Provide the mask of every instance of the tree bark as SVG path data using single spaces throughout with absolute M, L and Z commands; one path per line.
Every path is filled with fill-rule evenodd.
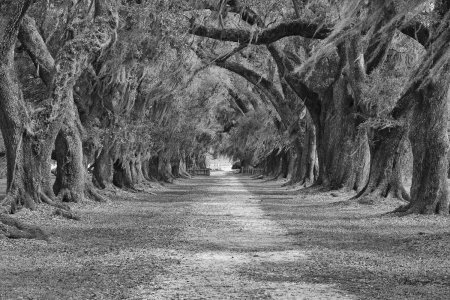
M 153 181 L 150 174 L 150 158 L 148 155 L 144 155 L 146 156 L 143 156 L 142 163 L 141 168 L 142 166 L 142 173 L 145 179 L 145 180 L 149 181 Z
M 315 170 L 316 166 L 316 141 L 315 128 L 311 121 L 306 126 L 306 130 L 305 134 L 304 139 L 300 140 L 299 139 L 295 139 L 292 144 L 294 157 L 293 168 L 291 177 L 285 185 L 291 185 L 298 184 L 306 186 L 311 185 L 315 182 L 316 178 L 316 174 Z
M 158 154 L 158 180 L 169 183 L 173 183 L 172 167 L 171 166 L 170 158 L 168 158 L 166 154 L 162 151 L 161 150 Z
M 249 30 L 235 29 L 219 29 L 198 24 L 193 24 L 189 30 L 189 33 L 199 36 L 225 41 L 238 42 L 242 44 L 248 44 L 261 45 L 273 43 L 285 37 L 294 36 L 301 36 L 305 38 L 325 39 L 332 31 L 332 27 L 327 24 L 314 24 L 300 20 L 293 21 L 283 22 L 270 28 L 258 29 L 255 33 Z
M 134 183 L 136 184 L 140 184 L 144 182 L 145 180 L 142 170 L 142 154 L 139 152 L 135 155 L 135 159 L 134 159 L 132 168 L 134 169 L 133 174 L 134 174 L 133 179 Z
M 421 63 L 412 75 L 412 79 L 404 94 L 396 104 L 392 112 L 393 119 L 400 120 L 412 110 L 412 119 L 409 136 L 413 154 L 413 175 L 411 191 L 411 200 L 409 204 L 396 210 L 402 214 L 449 214 L 449 206 L 447 176 L 448 161 L 447 156 L 449 144 L 447 129 L 448 125 L 448 95 L 450 79 L 450 60 L 448 56 L 450 36 L 449 26 L 450 22 L 450 14 L 446 13 L 437 28 L 433 31 L 433 36 L 428 43 L 429 47 Z
M 35 226 L 29 226 L 8 216 L 4 212 L 14 212 L 21 207 L 34 208 L 36 203 L 40 202 L 41 196 L 41 183 L 40 179 L 42 161 L 34 158 L 40 155 L 43 145 L 29 129 L 30 121 L 27 114 L 27 110 L 17 76 L 14 61 L 14 52 L 19 26 L 32 1 L 24 0 L 2 1 L 0 12 L 0 127 L 5 144 L 7 161 L 7 194 L 0 207 L 0 234 L 10 238 L 35 238 L 48 239 L 47 234 Z
M 154 180 L 158 180 L 158 171 L 159 159 L 158 155 L 154 155 L 156 156 L 152 156 L 149 160 L 149 168 L 148 172 L 151 179 Z
M 320 123 L 316 124 L 317 132 L 317 145 L 320 171 L 319 172 L 319 178 L 317 183 L 332 189 L 337 189 L 360 190 L 366 185 L 368 177 L 370 164 L 370 153 L 366 131 L 358 130 L 359 121 L 355 120 L 354 113 L 355 106 L 354 99 L 347 92 L 346 84 L 343 78 L 339 78 L 323 97 Z
M 172 166 L 172 175 L 177 178 L 190 178 L 190 176 L 187 172 L 186 169 L 186 165 L 184 157 L 184 155 L 180 155 L 180 156 L 173 159 L 171 164 Z
M 55 154 L 57 165 L 56 179 L 53 188 L 55 195 L 64 202 L 79 202 L 83 201 L 85 180 L 85 173 L 83 161 L 83 149 L 82 142 L 78 128 L 77 129 L 74 123 L 65 125 L 56 138 L 55 147 Z
M 185 178 L 189 178 L 191 177 L 189 173 L 187 171 L 186 162 L 186 158 L 185 160 L 186 155 L 183 153 L 180 157 L 178 171 L 181 177 Z
M 131 174 L 130 163 L 129 161 L 123 158 L 121 159 L 117 159 L 113 166 L 114 170 L 113 179 L 113 184 L 118 187 L 120 188 L 131 189 L 135 189 L 133 182 L 133 179 Z
M 99 155 L 96 157 L 93 168 L 93 182 L 94 186 L 100 189 L 104 189 L 108 187 L 113 181 L 113 160 L 111 156 L 109 148 L 106 146 L 104 146 L 101 151 Z
M 449 205 L 447 175 L 448 164 L 447 155 L 449 147 L 449 142 L 447 130 L 448 110 L 448 75 L 444 75 L 447 80 L 436 80 L 421 91 L 417 92 L 417 103 L 414 107 L 409 138 L 410 138 L 413 154 L 413 177 L 411 191 L 411 199 L 410 204 L 397 210 L 404 213 L 427 214 L 438 214 L 449 215 Z
M 11 206 L 10 211 L 14 212 L 18 208 L 24 206 L 28 208 L 34 208 L 36 203 L 40 202 L 40 181 L 38 180 L 41 170 L 40 161 L 32 159 L 37 155 L 40 155 L 42 146 L 38 139 L 28 130 L 27 126 L 31 121 L 27 114 L 27 110 L 21 89 L 18 80 L 15 68 L 14 55 L 14 48 L 18 33 L 20 23 L 32 1 L 6 1 L 2 6 L 0 14 L 0 125 L 6 149 L 7 167 L 7 195 L 3 203 Z
M 370 148 L 371 154 L 371 163 L 369 179 L 366 185 L 358 194 L 355 198 L 364 201 L 368 200 L 372 201 L 376 198 L 389 196 L 408 201 L 410 200 L 409 194 L 404 188 L 402 180 L 402 172 L 403 158 L 406 152 L 407 136 L 406 129 L 402 127 L 393 127 L 395 128 L 374 129 L 373 137 Z

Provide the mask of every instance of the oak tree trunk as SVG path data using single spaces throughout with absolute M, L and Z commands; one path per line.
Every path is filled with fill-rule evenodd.
M 158 175 L 157 179 L 164 182 L 170 183 L 174 182 L 173 181 L 172 169 L 170 160 L 164 152 L 160 151 L 158 154 Z
M 329 188 L 334 189 L 360 190 L 366 185 L 368 177 L 370 164 L 370 153 L 367 134 L 365 130 L 359 130 L 357 126 L 361 123 L 354 116 L 356 107 L 353 98 L 348 94 L 346 83 L 343 78 L 339 78 L 335 83 L 322 98 L 322 108 L 320 118 L 320 122 L 316 124 L 317 148 L 319 163 L 319 177 L 317 183 Z
M 100 189 L 104 189 L 110 185 L 113 181 L 113 160 L 108 147 L 104 146 L 101 151 L 99 155 L 96 157 L 93 168 L 93 176 L 92 178 L 94 186 Z
M 150 159 L 147 154 L 146 156 L 143 156 L 141 166 L 141 171 L 143 176 L 146 181 L 152 181 L 152 178 L 151 178 L 149 169 Z
M 64 202 L 82 202 L 84 195 L 84 190 L 86 177 L 83 160 L 83 147 L 81 137 L 78 128 L 77 128 L 74 123 L 63 126 L 56 139 L 55 146 L 55 156 L 57 164 L 56 179 L 53 188 L 55 195 Z
M 113 184 L 118 187 L 120 188 L 131 189 L 135 189 L 133 182 L 133 180 L 131 174 L 130 163 L 128 160 L 124 159 L 117 159 L 114 164 L 113 167 L 114 171 L 113 176 Z
M 407 140 L 407 136 L 406 129 L 402 127 L 393 127 L 395 128 L 375 129 L 373 135 L 372 142 L 370 146 L 371 154 L 371 164 L 369 178 L 368 182 L 365 187 L 361 190 L 355 198 L 365 201 L 367 200 L 371 201 L 375 198 L 391 196 L 403 200 L 410 200 L 409 194 L 404 188 L 402 180 L 402 168 L 403 158 L 406 152 Z
M 435 80 L 420 92 L 417 92 L 417 103 L 414 107 L 409 138 L 410 138 L 413 155 L 413 175 L 411 191 L 411 199 L 410 204 L 398 210 L 399 212 L 425 214 L 449 214 L 449 207 L 447 174 L 448 164 L 447 155 L 449 146 L 449 142 L 447 130 L 448 112 L 448 89 L 447 80 Z
M 303 185 L 310 185 L 314 183 L 316 178 L 316 174 L 315 170 L 316 166 L 316 140 L 315 127 L 312 123 L 312 120 L 309 120 L 306 124 L 306 131 L 303 140 L 295 139 L 292 145 L 295 157 L 292 176 L 289 181 L 286 185 L 298 184 Z

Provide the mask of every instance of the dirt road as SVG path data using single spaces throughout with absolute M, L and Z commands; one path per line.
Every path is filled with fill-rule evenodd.
M 73 207 L 83 218 L 80 222 L 66 220 L 51 215 L 52 210 L 44 206 L 34 213 L 23 209 L 15 217 L 34 222 L 52 234 L 52 241 L 0 240 L 0 299 L 253 299 L 447 299 L 450 294 L 450 248 L 449 218 L 413 216 L 400 219 L 382 214 L 393 209 L 397 204 L 388 202 L 374 206 L 340 205 L 338 201 L 348 199 L 349 194 L 311 191 L 294 192 L 280 187 L 280 183 L 255 180 L 240 175 L 213 173 L 212 177 L 201 177 L 180 181 L 159 192 L 157 196 L 141 193 L 125 193 L 118 190 L 110 195 L 112 201 L 106 204 L 88 203 L 78 204 Z
M 192 188 L 184 197 L 189 197 L 190 202 L 185 222 L 185 228 L 178 238 L 174 249 L 168 251 L 164 250 L 159 255 L 179 261 L 179 263 L 170 266 L 165 273 L 157 276 L 151 283 L 140 286 L 134 293 L 132 299 L 199 299 L 351 299 L 351 297 L 329 285 L 317 284 L 307 284 L 300 281 L 292 281 L 288 273 L 278 278 L 269 278 L 276 266 L 308 259 L 308 254 L 295 244 L 294 240 L 288 236 L 288 232 L 266 215 L 261 206 L 261 197 L 254 196 L 242 182 L 250 183 L 249 178 L 224 175 L 215 173 L 212 177 L 198 178 L 191 182 Z M 260 185 L 256 188 L 261 192 L 264 188 Z
M 53 234 L 53 241 L 49 244 L 39 241 L 0 241 L 0 299 L 273 299 L 350 299 L 344 293 L 327 284 L 308 284 L 289 278 L 289 274 L 279 278 L 270 278 L 276 265 L 309 259 L 307 254 L 287 235 L 287 231 L 266 215 L 260 206 L 260 199 L 252 194 L 242 183 L 251 179 L 215 173 L 210 177 L 198 177 L 192 180 L 181 182 L 156 196 L 146 195 L 125 195 L 106 205 L 81 205 L 78 210 L 84 219 L 80 222 L 63 220 L 46 215 L 47 211 L 19 213 L 19 217 L 30 219 L 37 216 L 37 223 Z M 259 191 L 264 189 L 260 184 Z

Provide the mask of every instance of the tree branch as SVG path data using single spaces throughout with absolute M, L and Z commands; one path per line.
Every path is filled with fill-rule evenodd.
M 249 7 L 247 6 L 243 7 L 238 4 L 238 1 L 233 1 L 235 5 L 231 5 L 230 10 L 230 12 L 236 13 L 236 14 L 240 15 L 241 19 L 251 25 L 255 25 L 255 24 L 259 27 L 263 27 L 265 26 L 264 22 L 255 11 L 254 11 Z
M 260 45 L 273 43 L 285 37 L 294 36 L 301 36 L 305 38 L 325 39 L 331 32 L 333 28 L 325 26 L 320 26 L 316 24 L 312 24 L 301 20 L 294 20 L 296 21 L 285 22 L 273 27 L 265 29 L 258 29 L 253 32 L 249 30 L 239 29 L 221 29 L 195 24 L 189 29 L 189 33 L 195 35 L 224 41 L 237 42 L 244 44 L 253 44 Z
M 239 64 L 225 61 L 226 62 L 215 62 L 215 65 L 228 70 L 239 75 L 247 80 L 254 85 L 260 88 L 264 92 L 279 115 L 284 126 L 288 128 L 288 121 L 291 117 L 291 113 L 286 105 L 285 100 L 282 94 L 276 88 L 273 83 L 254 71 L 247 68 Z
M 0 64 L 7 60 L 10 53 L 15 44 L 19 28 L 23 18 L 27 11 L 33 1 L 31 0 L 19 0 L 17 1 L 2 1 L 1 5 L 0 14 Z
M 295 67 L 289 59 L 285 57 L 284 53 L 274 44 L 267 45 L 267 47 L 278 67 L 280 72 L 293 91 L 303 100 L 303 102 L 311 114 L 320 113 L 321 107 L 319 95 L 308 88 L 303 82 L 301 78 L 293 72 Z
M 18 37 L 20 41 L 27 51 L 29 55 L 37 66 L 39 66 L 39 74 L 41 78 L 47 86 L 50 86 L 52 81 L 53 75 L 55 71 L 55 62 L 44 41 L 38 30 L 34 19 L 28 16 L 25 16 L 22 21 L 19 31 Z

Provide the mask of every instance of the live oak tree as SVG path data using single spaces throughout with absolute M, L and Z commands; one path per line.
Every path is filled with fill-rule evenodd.
M 334 119 L 332 123 L 327 123 L 330 119 L 327 115 L 336 115 L 345 116 L 346 94 L 345 84 L 341 78 L 335 78 L 339 71 L 340 66 L 338 62 L 339 58 L 337 54 L 331 60 L 331 64 L 320 66 L 329 69 L 328 73 L 317 74 L 321 77 L 306 82 L 294 74 L 290 74 L 303 62 L 295 57 L 295 53 L 285 53 L 275 42 L 287 36 L 295 36 L 325 38 L 331 31 L 328 27 L 318 31 L 319 25 L 306 26 L 306 21 L 300 20 L 296 21 L 289 21 L 275 25 L 270 28 L 264 28 L 254 33 L 250 30 L 230 29 L 216 29 L 196 24 L 192 27 L 190 32 L 194 34 L 217 39 L 252 44 L 266 44 L 268 49 L 277 65 L 283 78 L 291 90 L 304 102 L 314 123 L 317 137 L 317 149 L 320 169 L 318 183 L 335 188 L 358 188 L 364 184 L 367 167 L 367 138 L 362 134 L 358 133 L 357 126 L 352 116 Z M 337 98 L 337 102 L 327 100 L 333 97 Z M 357 148 L 358 153 L 348 160 L 355 151 Z M 340 149 L 341 153 L 336 153 L 336 149 Z M 320 83 L 313 87 L 315 81 Z M 343 143 L 341 146 L 335 143 Z
M 30 110 L 24 100 L 22 91 L 17 78 L 14 59 L 15 47 L 22 21 L 33 1 L 4 1 L 1 5 L 1 51 L 2 61 L 0 67 L 2 76 L 0 81 L 1 128 L 6 147 L 7 157 L 7 195 L 3 202 L 3 207 L 9 206 L 9 211 L 14 211 L 22 206 L 32 208 L 42 200 L 46 202 L 51 202 L 45 194 L 48 190 L 49 162 L 54 143 L 58 134 L 67 123 L 70 127 L 75 122 L 77 113 L 73 101 L 73 88 L 76 81 L 91 61 L 97 58 L 100 53 L 112 43 L 117 25 L 117 17 L 116 8 L 113 2 L 95 1 L 94 11 L 90 11 L 89 26 L 81 26 L 78 33 L 66 42 L 55 57 L 54 66 L 48 98 L 39 104 L 39 109 Z M 71 196 L 77 196 L 84 191 L 80 186 L 84 186 L 81 165 L 82 157 L 79 133 L 72 131 L 71 147 L 76 150 L 70 153 L 79 164 L 72 164 L 71 177 L 66 188 L 70 190 Z M 42 49 L 31 49 L 30 54 L 35 51 L 39 54 Z M 47 55 L 47 62 L 52 63 Z
M 285 77 L 294 91 L 303 99 L 311 114 L 317 129 L 320 172 L 320 181 L 332 187 L 341 187 L 345 186 L 361 190 L 360 196 L 375 194 L 385 196 L 391 194 L 401 198 L 408 198 L 401 184 L 398 167 L 400 163 L 400 150 L 406 134 L 406 126 L 390 128 L 373 128 L 371 134 L 374 142 L 371 148 L 372 155 L 371 174 L 367 174 L 368 150 L 362 150 L 361 155 L 349 156 L 346 149 L 357 150 L 367 142 L 367 133 L 357 134 L 357 130 L 364 122 L 364 118 L 357 118 L 358 113 L 370 118 L 372 112 L 361 105 L 363 101 L 362 88 L 366 77 L 384 63 L 395 30 L 399 29 L 405 34 L 413 37 L 428 48 L 430 44 L 430 30 L 418 21 L 406 18 L 405 2 L 398 9 L 398 3 L 377 1 L 370 4 L 358 1 L 353 4 L 358 25 L 353 28 L 347 26 L 349 19 L 330 25 L 324 22 L 314 24 L 300 19 L 282 22 L 270 27 L 255 30 L 247 29 L 233 29 L 209 27 L 194 23 L 190 30 L 191 34 L 227 41 L 238 42 L 243 45 L 262 44 L 270 45 L 287 36 L 300 36 L 307 38 L 325 39 L 327 57 L 334 52 L 337 57 L 337 69 L 330 70 L 331 78 L 337 76 L 324 91 L 318 91 L 307 82 L 302 74 L 305 69 L 316 70 L 320 55 L 316 55 L 305 63 L 298 61 L 294 64 L 272 49 L 272 53 L 280 69 L 288 67 Z M 418 139 L 419 127 L 423 132 L 427 128 L 440 128 L 444 127 L 413 126 L 411 133 L 415 170 L 411 204 L 415 209 L 409 208 L 408 212 L 447 212 L 446 188 L 442 187 L 445 165 L 443 159 L 437 159 L 444 166 L 434 170 L 440 180 L 431 179 L 437 187 L 437 191 L 426 209 L 421 206 L 427 197 L 414 195 L 419 191 L 429 190 L 419 188 L 427 185 L 426 182 L 422 163 L 424 139 Z M 333 116 L 346 116 L 350 117 L 341 119 L 340 132 L 348 133 L 339 140 L 344 141 L 342 157 L 333 152 L 327 153 L 327 145 L 336 146 L 329 137 L 333 130 L 323 122 Z M 354 167 L 332 162 L 335 157 L 350 158 L 357 158 Z M 413 125 L 422 124 L 428 117 L 415 113 Z M 437 11 L 445 14 L 447 3 L 444 1 L 435 5 Z M 435 149 L 444 149 L 439 154 L 433 151 L 433 157 L 442 157 L 446 152 L 444 145 Z M 411 8 L 427 3 L 424 0 L 406 4 Z M 445 146 L 445 138 L 430 135 L 434 142 L 442 141 Z M 404 109 L 402 114 L 395 113 L 397 119 L 407 117 Z M 433 113 L 447 111 L 442 107 L 433 109 Z M 297 18 L 299 15 L 299 3 L 295 3 Z M 424 72 L 433 66 L 420 66 Z M 439 124 L 443 124 L 444 116 L 439 115 Z M 331 110 L 333 105 L 344 110 Z M 420 81 L 413 73 L 412 78 L 416 77 L 412 82 Z M 343 5 L 345 9 L 352 12 L 349 6 Z M 438 98 L 445 93 L 440 91 Z M 444 61 L 439 67 L 445 66 Z M 235 5 L 233 1 L 229 6 Z M 349 142 L 349 147 L 344 146 Z
M 409 133 L 413 155 L 413 174 L 410 203 L 397 211 L 404 213 L 449 214 L 449 209 L 447 179 L 446 169 L 448 165 L 447 157 L 448 147 L 447 124 L 447 95 L 449 84 L 447 72 L 448 64 L 447 54 L 448 48 L 448 4 L 445 0 L 434 4 L 438 14 L 438 22 L 429 28 L 430 32 L 425 39 L 420 39 L 420 36 L 413 36 L 424 45 L 427 51 L 410 75 L 409 82 L 405 86 L 405 90 L 391 113 L 392 119 L 400 123 L 395 124 L 389 133 L 399 141 L 406 125 L 400 122 L 408 122 L 408 115 L 412 113 L 410 135 Z M 392 14 L 387 26 L 380 27 L 377 33 L 384 37 L 389 36 L 393 26 L 403 25 L 405 10 L 400 10 Z M 375 22 L 382 20 L 383 16 L 389 13 L 389 5 L 378 3 L 382 7 L 381 13 L 375 17 Z M 425 1 L 416 1 L 414 5 L 430 5 Z M 406 5 L 411 6 L 411 2 Z

